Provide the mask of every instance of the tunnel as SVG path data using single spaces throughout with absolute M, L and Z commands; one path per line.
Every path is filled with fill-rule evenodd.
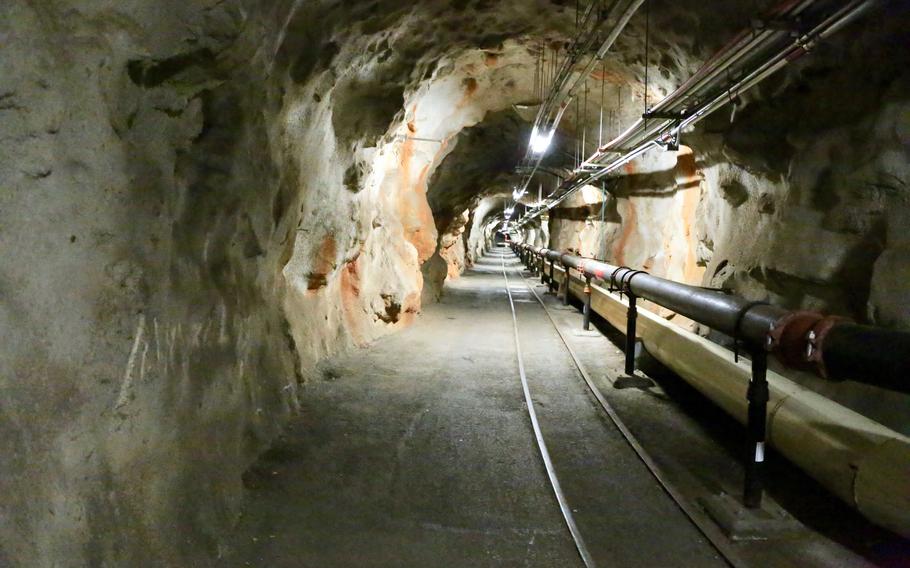
M 2 0 L 0 18 L 0 567 L 775 567 L 910 567 L 910 4 L 897 0 L 422 0 Z

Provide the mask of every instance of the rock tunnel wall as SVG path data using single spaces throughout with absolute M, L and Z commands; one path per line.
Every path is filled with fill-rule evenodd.
M 691 283 L 731 287 L 744 295 L 769 293 L 772 300 L 787 306 L 829 310 L 875 324 L 907 329 L 910 324 L 910 310 L 893 278 L 905 270 L 896 259 L 906 246 L 902 236 L 908 204 L 904 188 L 908 177 L 906 121 L 908 100 L 907 75 L 897 70 L 882 70 L 893 77 L 869 97 L 882 103 L 864 115 L 857 112 L 849 124 L 837 123 L 842 108 L 853 109 L 864 103 L 849 100 L 843 77 L 831 78 L 832 90 L 813 89 L 813 94 L 833 107 L 814 110 L 810 132 L 794 117 L 794 126 L 776 129 L 768 145 L 788 145 L 784 159 L 769 160 L 763 148 L 737 148 L 737 137 L 754 146 L 762 143 L 749 133 L 764 127 L 760 120 L 769 120 L 768 102 L 750 101 L 734 124 L 720 125 L 722 132 L 710 132 L 711 124 L 687 137 L 679 152 L 654 152 L 627 165 L 624 174 L 601 187 L 587 187 L 549 217 L 554 247 L 568 248 Z M 783 95 L 777 111 L 808 115 L 809 97 Z M 826 128 L 817 115 L 826 113 L 831 122 Z M 855 78 L 863 75 L 853 68 Z
M 239 5 L 229 3 L 155 2 L 5 2 L 0 9 L 0 91 L 0 252 L 0 334 L 0 440 L 4 474 L 0 475 L 0 566 L 174 565 L 218 556 L 221 537 L 239 511 L 242 469 L 294 409 L 298 366 L 279 299 L 283 285 L 279 268 L 290 224 L 284 213 L 296 188 L 283 181 L 282 156 L 269 127 L 281 104 L 264 80 L 269 54 L 255 51 L 265 30 L 246 26 Z
M 509 174 L 524 150 L 523 123 L 509 109 L 533 97 L 534 63 L 542 45 L 562 46 L 573 30 L 573 2 L 351 2 L 284 0 L 11 1 L 0 4 L 0 380 L 0 566 L 206 565 L 226 553 L 241 506 L 245 468 L 296 410 L 299 384 L 321 377 L 319 360 L 335 351 L 368 342 L 402 327 L 489 244 L 512 187 Z M 765 272 L 751 271 L 771 248 L 734 256 L 740 241 L 718 231 L 737 210 L 784 227 L 796 172 L 734 165 L 762 148 L 734 147 L 735 157 L 708 132 L 685 142 L 693 149 L 684 173 L 659 183 L 645 176 L 627 176 L 608 203 L 606 224 L 590 221 L 596 201 L 558 211 L 537 238 L 588 252 L 605 245 L 636 261 L 699 281 L 704 271 L 748 291 L 770 290 Z M 860 230 L 836 232 L 847 244 L 887 234 L 887 248 L 873 266 L 875 318 L 891 317 L 901 305 L 904 237 L 898 222 L 905 174 L 875 180 L 876 196 Z M 716 47 L 709 38 L 732 14 L 749 15 L 755 6 L 744 2 L 725 14 L 694 15 L 700 2 L 685 0 L 662 20 L 688 22 L 683 32 L 668 35 L 654 52 L 667 66 L 655 81 L 655 96 L 667 92 Z M 903 91 L 881 87 L 890 99 L 879 116 L 867 109 L 847 128 L 810 152 L 849 153 L 866 127 L 878 133 L 851 165 L 882 149 L 895 162 L 892 134 L 907 142 Z M 642 21 L 635 20 L 605 69 L 633 100 L 641 100 Z M 799 192 L 800 207 L 814 212 L 809 228 L 850 225 L 819 195 Z M 675 223 L 644 233 L 644 214 L 661 218 L 670 210 Z M 663 192 L 678 182 L 687 186 L 671 198 L 631 195 L 640 189 Z M 824 174 L 812 170 L 800 175 L 841 179 L 853 165 Z M 615 111 L 617 125 L 638 112 L 629 104 Z M 636 166 L 640 171 L 667 166 L 665 156 Z M 849 202 L 852 190 L 846 185 L 836 194 Z M 773 270 L 799 278 L 784 263 Z M 640 222 L 627 223 L 633 202 Z M 775 209 L 761 203 L 771 192 Z
M 895 18 L 882 18 L 882 23 L 832 39 L 784 74 L 744 97 L 734 115 L 729 105 L 683 136 L 679 152 L 654 151 L 626 166 L 620 175 L 599 187 L 586 187 L 549 215 L 550 248 L 570 250 L 692 284 L 727 288 L 748 298 L 768 301 L 785 307 L 818 310 L 885 327 L 910 330 L 910 300 L 907 296 L 908 261 L 906 231 L 910 211 L 908 144 L 910 140 L 910 78 L 897 47 L 910 39 Z M 787 371 L 800 382 L 905 434 L 910 432 L 906 396 L 855 383 L 834 384 Z M 541 241 L 534 227 L 527 233 L 528 240 Z M 687 319 L 681 325 L 698 328 Z M 728 344 L 729 337 L 714 338 Z
M 26 566 L 145 565 L 204 565 L 225 554 L 243 495 L 244 470 L 296 409 L 298 384 L 319 376 L 318 360 L 334 351 L 367 342 L 407 324 L 421 307 L 422 264 L 433 256 L 445 256 L 443 278 L 462 267 L 467 201 L 459 199 L 441 240 L 426 196 L 428 179 L 457 142 L 456 134 L 527 95 L 529 50 L 507 39 L 505 28 L 529 32 L 541 6 L 505 3 L 477 8 L 492 12 L 484 29 L 469 29 L 439 15 L 449 4 L 218 1 L 34 2 L 17 0 L 0 5 L 0 248 L 4 260 L 0 275 L 0 452 L 4 457 L 0 486 L 0 564 Z M 569 8 L 556 7 L 556 30 L 571 19 Z

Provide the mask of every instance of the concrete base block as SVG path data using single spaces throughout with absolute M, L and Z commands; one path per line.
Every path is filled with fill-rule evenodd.
M 580 337 L 600 337 L 603 335 L 599 331 L 593 330 L 573 329 L 571 332 L 573 336 Z
M 725 493 L 721 493 L 701 500 L 701 504 L 709 515 L 731 540 L 759 540 L 791 537 L 805 531 L 805 527 L 773 501 L 766 496 L 763 500 L 761 508 L 753 509 L 745 508 L 737 498 Z

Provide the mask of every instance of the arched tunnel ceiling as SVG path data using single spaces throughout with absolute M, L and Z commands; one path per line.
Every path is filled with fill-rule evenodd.
M 508 183 L 524 154 L 524 140 L 528 125 L 513 111 L 509 109 L 487 114 L 482 122 L 461 132 L 455 140 L 456 146 L 436 170 L 429 184 L 428 200 L 436 221 L 437 230 L 444 231 L 451 220 L 452 213 L 458 213 L 471 206 L 476 198 L 491 192 L 512 193 Z
M 407 327 L 425 305 L 422 292 L 451 278 L 483 252 L 489 227 L 511 201 L 515 165 L 526 148 L 535 99 L 535 69 L 541 49 L 564 48 L 575 32 L 576 2 L 540 0 L 3 0 L 0 11 L 0 248 L 11 259 L 0 267 L 0 371 L 2 451 L 14 474 L 1 476 L 0 564 L 43 565 L 207 565 L 212 558 L 187 542 L 203 543 L 213 554 L 237 517 L 243 470 L 300 407 L 304 383 L 328 379 L 320 365 L 326 357 Z M 886 2 L 887 8 L 836 34 L 790 68 L 745 95 L 735 114 L 727 107 L 685 134 L 680 152 L 655 152 L 623 168 L 608 194 L 581 190 L 535 232 L 521 235 L 537 243 L 599 257 L 691 284 L 730 288 L 741 296 L 790 308 L 815 309 L 897 329 L 910 329 L 910 155 L 910 76 L 907 2 Z M 650 0 L 649 99 L 657 100 L 680 84 L 772 0 Z M 571 164 L 579 137 L 591 148 L 603 98 L 605 137 L 632 123 L 644 109 L 645 17 L 640 10 L 590 77 L 587 105 L 570 104 L 545 164 L 544 189 Z M 906 399 L 826 383 L 819 391 L 906 434 Z
M 342 152 L 351 151 L 356 163 L 346 168 L 345 184 L 355 190 L 372 167 L 357 150 L 376 146 L 380 136 L 394 130 L 395 121 L 408 118 L 408 106 L 421 101 L 421 89 L 449 73 L 463 73 L 466 79 L 481 80 L 484 75 L 501 71 L 502 66 L 517 67 L 511 73 L 528 81 L 510 93 L 492 93 L 500 101 L 484 101 L 479 116 L 491 109 L 494 115 L 517 103 L 534 103 L 534 94 L 530 84 L 538 54 L 544 46 L 550 66 L 555 48 L 564 50 L 574 33 L 576 4 L 571 2 L 463 2 L 456 6 L 446 2 L 353 2 L 288 3 L 275 50 L 274 69 L 287 68 L 293 84 L 308 85 L 308 94 L 317 102 L 330 96 L 336 142 Z M 671 2 L 652 0 L 650 10 L 650 53 L 652 101 L 673 89 L 718 46 L 770 2 L 728 2 L 722 14 L 695 1 Z M 600 123 L 599 108 L 604 107 L 603 137 L 623 127 L 641 113 L 644 72 L 644 15 L 639 12 L 621 35 L 601 68 L 594 71 L 589 91 L 587 112 L 570 105 L 548 161 L 555 167 L 571 164 L 583 123 L 591 128 L 588 149 L 596 138 L 593 128 Z M 504 143 L 494 151 L 504 152 L 503 159 L 488 158 L 490 179 L 505 172 L 501 165 L 527 143 L 528 128 L 513 128 L 512 144 Z M 452 64 L 462 53 L 481 52 L 485 66 L 470 70 L 452 68 Z M 433 189 L 430 196 L 434 210 L 449 218 L 459 212 L 452 210 L 442 211 L 444 190 Z M 465 152 L 464 145 L 490 141 L 474 135 L 463 141 L 453 159 Z M 434 173 L 432 179 L 445 184 L 445 175 Z M 452 207 L 460 208 L 464 200 L 452 198 Z M 482 166 L 475 163 L 472 175 L 479 176 Z M 502 120 L 491 115 L 490 122 Z
M 555 66 L 553 55 L 567 47 L 575 31 L 575 3 L 541 2 L 466 2 L 456 16 L 448 3 L 298 3 L 286 5 L 273 70 L 279 78 L 286 66 L 291 81 L 281 87 L 287 132 L 298 131 L 300 113 L 318 123 L 320 113 L 332 119 L 329 135 L 313 126 L 295 143 L 321 146 L 320 165 L 301 159 L 300 171 L 335 170 L 351 193 L 373 195 L 354 198 L 356 226 L 390 227 L 400 222 L 406 240 L 416 248 L 418 265 L 436 253 L 443 233 L 464 226 L 459 216 L 486 195 L 507 195 L 522 178 L 513 170 L 526 146 L 538 95 L 534 84 L 539 55 L 544 54 L 546 66 Z M 649 102 L 658 101 L 682 83 L 713 53 L 774 2 L 730 2 L 721 11 L 702 2 L 652 0 L 631 19 L 602 63 L 593 69 L 584 91 L 569 104 L 554 142 L 522 203 L 534 203 L 538 186 L 546 194 L 557 180 L 551 173 L 568 171 L 577 159 L 633 122 L 644 111 L 646 72 Z M 804 85 L 827 81 L 829 90 L 853 79 L 855 70 L 827 80 L 838 58 L 823 45 L 814 59 L 768 81 L 762 88 L 742 95 L 738 121 L 723 111 L 683 138 L 701 149 L 692 159 L 692 172 L 682 174 L 658 155 L 646 157 L 615 188 L 615 197 L 662 195 L 673 199 L 678 176 L 698 176 L 700 171 L 721 170 L 732 156 L 742 171 L 719 175 L 736 178 L 721 182 L 729 203 L 737 204 L 748 186 L 786 177 L 791 159 L 810 132 L 840 115 L 837 111 L 814 112 L 812 92 Z M 625 222 L 627 235 L 600 235 L 599 240 L 620 240 L 619 246 L 642 247 L 640 262 L 673 271 L 670 257 L 684 252 L 645 253 L 650 238 L 640 229 Z M 698 245 L 688 244 L 685 278 L 697 278 L 716 254 L 713 237 L 701 235 Z M 301 241 L 289 272 L 313 273 L 312 259 L 321 257 L 319 239 Z M 350 238 L 336 247 L 348 251 L 345 262 L 350 262 L 364 246 L 363 235 L 340 227 L 347 222 L 342 217 L 327 224 Z M 843 116 L 865 116 L 878 94 L 857 95 Z M 759 209 L 769 215 L 780 210 L 776 197 L 765 190 Z M 302 223 L 324 222 L 324 211 L 304 207 Z M 624 222 L 630 214 L 609 203 L 610 219 Z M 576 213 L 556 213 L 555 218 L 582 219 L 592 204 Z M 760 270 L 765 252 L 742 261 Z M 426 196 L 429 207 L 403 186 L 410 184 Z M 385 208 L 364 203 L 375 198 L 388 201 Z M 760 285 L 771 285 L 764 271 L 758 270 Z M 785 111 L 773 101 L 786 92 Z M 611 247 L 604 242 L 595 248 L 605 255 Z M 882 81 L 894 71 L 881 70 Z M 783 141 L 778 133 L 789 130 Z

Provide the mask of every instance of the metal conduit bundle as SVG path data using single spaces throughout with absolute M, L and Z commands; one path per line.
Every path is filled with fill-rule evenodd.
M 530 211 L 519 223 L 520 227 L 544 211 L 557 205 L 577 190 L 606 176 L 653 148 L 660 146 L 671 148 L 677 147 L 680 132 L 728 103 L 736 102 L 739 95 L 808 52 L 818 43 L 878 5 L 881 0 L 785 0 L 774 9 L 757 20 L 704 64 L 695 74 L 617 137 L 603 145 L 587 158 L 559 188 L 548 196 L 547 204 Z

